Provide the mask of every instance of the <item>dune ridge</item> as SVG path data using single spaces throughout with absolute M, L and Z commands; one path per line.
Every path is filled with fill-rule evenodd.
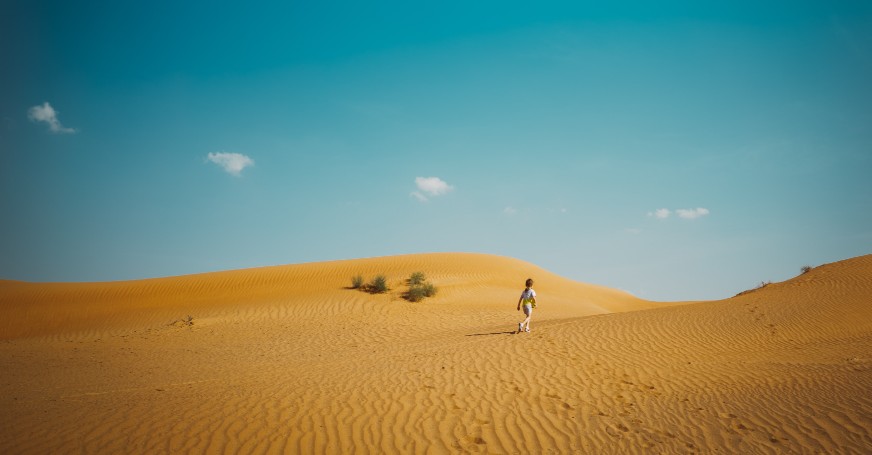
M 50 284 L 0 282 L 2 399 L 0 453 L 86 452 L 91 453 L 346 453 L 352 451 L 405 453 L 870 453 L 872 442 L 872 254 L 821 266 L 793 279 L 722 301 L 659 305 L 618 291 L 568 280 L 517 259 L 471 254 L 432 254 L 284 266 L 120 283 Z M 514 307 L 524 278 L 534 277 L 541 299 L 530 334 L 512 334 L 519 317 Z M 401 299 L 402 280 L 417 269 L 425 272 L 440 290 L 435 298 L 414 304 Z M 394 290 L 385 296 L 346 289 L 355 274 L 386 273 Z M 193 325 L 171 322 L 191 313 Z M 41 328 L 15 328 L 15 319 Z
M 153 324 L 169 317 L 180 317 L 202 309 L 235 311 L 247 304 L 292 304 L 296 302 L 327 301 L 358 301 L 361 296 L 347 292 L 353 275 L 360 274 L 370 278 L 378 274 L 385 274 L 393 290 L 388 295 L 393 300 L 398 299 L 408 276 L 415 271 L 423 271 L 440 287 L 439 304 L 461 303 L 484 307 L 504 303 L 505 297 L 523 289 L 524 274 L 537 277 L 537 282 L 550 287 L 552 307 L 567 315 L 586 315 L 650 307 L 654 304 L 608 288 L 568 280 L 528 263 L 511 258 L 471 253 L 435 253 L 266 267 L 142 280 L 86 283 L 54 283 L 0 282 L 0 340 L 83 329 L 103 329 L 132 321 L 138 325 Z M 328 305 L 325 311 L 339 311 L 338 307 Z

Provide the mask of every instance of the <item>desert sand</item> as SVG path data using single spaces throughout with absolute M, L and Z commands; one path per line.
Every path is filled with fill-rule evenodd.
M 31 283 L 0 280 L 0 453 L 854 453 L 872 453 L 872 254 L 821 266 L 792 279 L 721 301 L 660 303 L 645 301 L 619 291 L 568 280 L 521 260 L 478 254 L 413 255 L 293 265 L 123 282 L 89 283 Z M 517 334 L 517 300 L 527 277 L 535 278 L 539 301 L 529 333 Z M 419 270 L 438 288 L 437 296 L 414 303 L 402 299 L 406 278 Z M 386 274 L 391 290 L 378 296 L 350 288 L 352 276 Z

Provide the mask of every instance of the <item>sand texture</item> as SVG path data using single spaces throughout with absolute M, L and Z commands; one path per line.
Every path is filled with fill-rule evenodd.
M 281 266 L 135 281 L 100 283 L 30 283 L 0 280 L 0 453 L 744 453 L 872 453 L 872 254 L 822 266 L 798 277 L 718 302 L 653 303 L 613 289 L 570 281 L 519 259 L 460 253 L 414 255 Z M 534 277 L 539 298 L 530 333 L 514 334 L 521 317 L 516 305 L 525 278 Z M 406 277 L 420 270 L 439 288 L 436 296 L 414 304 L 403 299 Z M 387 276 L 391 291 L 380 296 L 349 288 L 353 274 L 369 279 L 380 272 Z

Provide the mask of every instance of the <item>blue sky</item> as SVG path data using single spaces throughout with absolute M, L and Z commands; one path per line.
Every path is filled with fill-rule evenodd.
M 571 2 L 562 3 L 438 2 L 425 6 L 409 2 L 248 2 L 235 8 L 209 2 L 86 2 L 3 2 L 0 12 L 0 278 L 36 281 L 96 281 L 152 277 L 269 265 L 436 251 L 471 251 L 519 257 L 572 279 L 619 288 L 656 301 L 727 298 L 764 280 L 784 280 L 801 268 L 872 252 L 872 6 L 867 2 Z

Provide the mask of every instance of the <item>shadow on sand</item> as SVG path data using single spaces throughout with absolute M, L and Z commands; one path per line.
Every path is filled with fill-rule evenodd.
M 502 331 L 502 332 L 480 333 L 464 335 L 468 337 L 475 336 L 481 336 L 502 335 L 509 335 L 514 334 L 517 332 L 515 331 Z

